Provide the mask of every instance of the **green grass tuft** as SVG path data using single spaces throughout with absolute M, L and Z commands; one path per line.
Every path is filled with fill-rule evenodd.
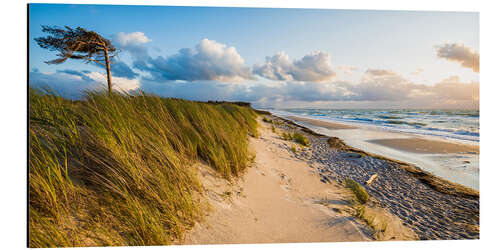
M 281 139 L 289 141 L 292 141 L 293 139 L 292 135 L 291 134 L 287 132 L 283 132 L 281 136 Z
M 356 198 L 359 203 L 364 204 L 369 200 L 369 195 L 366 190 L 362 185 L 351 179 L 345 179 L 344 182 L 345 180 L 346 187 L 350 189 L 354 194 Z
M 273 123 L 273 121 L 272 120 L 267 118 L 268 117 L 263 117 L 262 121 L 263 119 L 263 122 L 269 123 Z
M 239 175 L 252 159 L 247 151 L 248 135 L 258 136 L 256 114 L 251 108 L 225 103 L 215 105 L 160 97 L 141 93 L 132 95 L 114 93 L 110 96 L 100 92 L 89 92 L 82 101 L 71 101 L 50 93 L 30 88 L 29 93 L 29 247 L 60 247 L 126 245 L 163 245 L 182 238 L 185 231 L 201 218 L 206 205 L 199 199 L 201 187 L 192 166 L 197 161 L 204 161 L 226 178 Z
M 309 142 L 308 138 L 303 135 L 303 134 L 295 132 L 292 137 L 293 137 L 294 141 L 304 146 L 309 146 Z

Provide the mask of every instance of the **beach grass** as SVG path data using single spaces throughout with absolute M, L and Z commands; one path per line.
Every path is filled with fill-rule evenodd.
M 263 119 L 263 122 L 269 123 L 273 123 L 273 121 L 272 120 L 267 118 L 268 117 L 263 117 L 262 121 Z
M 281 139 L 288 141 L 292 141 L 293 140 L 293 136 L 291 134 L 287 132 L 283 132 L 281 136 Z
M 140 93 L 132 95 L 121 93 L 88 92 L 82 100 L 74 101 L 65 99 L 49 91 L 29 88 L 29 247 L 53 247 L 131 245 L 164 245 L 183 238 L 183 233 L 201 219 L 207 204 L 201 201 L 201 187 L 192 164 L 200 161 L 206 163 L 217 171 L 222 176 L 229 179 L 240 174 L 252 159 L 247 150 L 249 135 L 257 136 L 257 115 L 251 108 L 228 103 L 213 104 L 166 98 Z
M 344 180 L 346 187 L 350 189 L 354 194 L 356 198 L 357 201 L 361 204 L 365 204 L 369 199 L 369 195 L 365 188 L 360 184 L 353 180 L 348 178 L 344 179 Z
M 303 146 L 309 146 L 310 143 L 307 137 L 306 137 L 302 134 L 297 132 L 291 133 L 287 132 L 283 132 L 281 136 L 281 139 L 289 141 L 293 141 Z
M 294 141 L 300 144 L 301 145 L 305 146 L 309 146 L 309 142 L 308 138 L 303 135 L 303 134 L 296 132 L 292 135 Z

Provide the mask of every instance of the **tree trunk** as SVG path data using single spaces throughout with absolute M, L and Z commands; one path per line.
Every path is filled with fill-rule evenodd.
M 108 92 L 111 96 L 112 90 L 112 83 L 111 79 L 110 64 L 108 53 L 108 52 L 107 48 L 104 49 L 105 57 L 106 68 L 107 78 L 108 88 Z

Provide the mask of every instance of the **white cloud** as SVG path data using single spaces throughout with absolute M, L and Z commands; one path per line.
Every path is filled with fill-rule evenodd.
M 424 72 L 424 69 L 420 68 L 417 69 L 413 72 L 409 73 L 412 75 L 416 75 L 415 76 L 419 75 Z
M 353 66 L 345 65 L 337 65 L 339 66 L 335 66 L 335 70 L 342 72 L 344 74 L 351 74 L 353 72 L 358 70 L 358 68 Z
M 130 79 L 122 77 L 112 77 L 112 86 L 113 90 L 115 90 L 126 91 L 126 92 L 138 89 L 140 86 L 140 81 L 137 79 Z M 103 87 L 107 88 L 107 79 L 105 74 L 98 72 L 89 72 L 91 73 L 86 73 L 86 74 L 89 78 L 97 83 L 96 86 Z
M 128 33 L 120 32 L 114 36 L 113 41 L 116 46 L 120 49 L 127 51 L 134 57 L 138 58 L 147 57 L 147 50 L 144 44 L 153 41 L 147 37 L 143 32 L 136 32 Z
M 244 65 L 244 60 L 238 53 L 236 49 L 212 40 L 204 39 L 194 48 L 182 48 L 178 53 L 171 56 L 154 58 L 149 57 L 144 60 L 136 60 L 134 63 L 135 68 L 147 72 L 152 76 L 152 80 L 160 82 L 176 80 L 197 81 L 211 80 L 225 82 L 240 82 L 244 80 L 253 79 L 250 69 Z
M 146 43 L 151 42 L 151 38 L 150 40 L 143 32 L 135 32 L 129 33 L 119 32 L 115 37 L 115 41 L 118 45 L 123 47 L 134 46 L 140 45 Z
M 253 102 L 256 106 L 275 107 L 327 107 L 380 108 L 386 107 L 399 108 L 479 108 L 479 83 L 475 82 L 467 83 L 463 82 L 456 76 L 449 77 L 433 85 L 426 85 L 413 83 L 403 78 L 396 73 L 389 71 L 393 73 L 383 74 L 386 78 L 379 75 L 376 79 L 365 78 L 359 83 L 343 81 L 321 82 L 286 81 L 274 82 L 255 82 L 251 84 L 236 84 L 227 82 L 211 81 L 178 81 L 160 82 L 143 79 L 142 80 L 113 77 L 113 88 L 117 90 L 130 91 L 140 89 L 163 96 L 205 101 L 210 100 L 244 101 Z M 84 90 L 91 89 L 106 89 L 106 79 L 104 74 L 97 72 L 62 71 L 55 73 L 30 72 L 30 85 L 36 87 L 48 86 L 64 96 L 71 98 L 80 98 Z M 370 71 L 366 75 L 370 75 L 376 71 Z
M 254 66 L 253 73 L 271 80 L 290 81 L 302 81 L 321 82 L 335 79 L 336 74 L 331 63 L 330 54 L 320 51 L 316 51 L 316 52 L 306 55 L 301 60 L 290 61 L 289 57 L 284 52 L 280 52 L 271 57 L 266 57 L 266 63 Z
M 439 58 L 443 58 L 450 61 L 454 61 L 460 63 L 463 67 L 470 68 L 475 72 L 479 72 L 479 52 L 475 51 L 471 48 L 467 47 L 463 44 L 454 43 L 450 44 L 449 42 L 444 44 L 435 46 L 437 51 L 437 55 Z
M 376 78 L 380 78 L 394 76 L 398 75 L 394 72 L 389 70 L 381 69 L 369 69 L 364 73 L 369 77 Z
M 107 89 L 107 84 L 106 75 L 99 72 L 84 72 L 67 70 L 53 73 L 51 72 L 46 73 L 40 72 L 30 72 L 29 76 L 30 80 L 29 82 L 30 86 L 37 88 L 48 88 L 64 97 L 74 99 L 80 98 L 86 90 L 103 90 Z M 140 83 L 138 79 L 129 79 L 121 77 L 113 77 L 112 80 L 113 86 L 113 90 L 128 91 L 136 90 L 140 87 Z

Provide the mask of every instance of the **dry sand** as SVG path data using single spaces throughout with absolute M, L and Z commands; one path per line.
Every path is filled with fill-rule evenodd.
M 424 139 L 420 138 L 393 138 L 389 139 L 383 139 L 369 140 L 369 142 L 388 147 L 409 152 L 414 153 L 435 154 L 458 153 L 472 153 L 476 154 L 479 153 L 479 146 L 462 144 L 450 142 L 441 141 Z
M 372 230 L 362 221 L 347 212 L 352 210 L 352 193 L 337 183 L 329 184 L 321 182 L 316 169 L 305 161 L 296 159 L 290 149 L 291 142 L 284 141 L 271 131 L 268 124 L 260 123 L 260 139 L 251 138 L 251 145 L 256 155 L 255 161 L 242 178 L 231 184 L 217 176 L 213 170 L 205 166 L 200 166 L 200 178 L 212 209 L 204 222 L 197 224 L 186 236 L 182 244 L 264 243 L 314 242 L 365 241 L 374 240 Z M 413 239 L 414 235 L 412 231 L 402 226 L 402 222 L 396 217 L 385 211 L 380 212 L 392 223 L 392 235 L 386 239 Z
M 323 121 L 312 119 L 294 116 L 287 116 L 289 119 L 309 124 L 315 126 L 322 127 L 324 128 L 337 130 L 338 129 L 353 129 L 357 128 L 357 127 L 349 125 L 327 121 Z

